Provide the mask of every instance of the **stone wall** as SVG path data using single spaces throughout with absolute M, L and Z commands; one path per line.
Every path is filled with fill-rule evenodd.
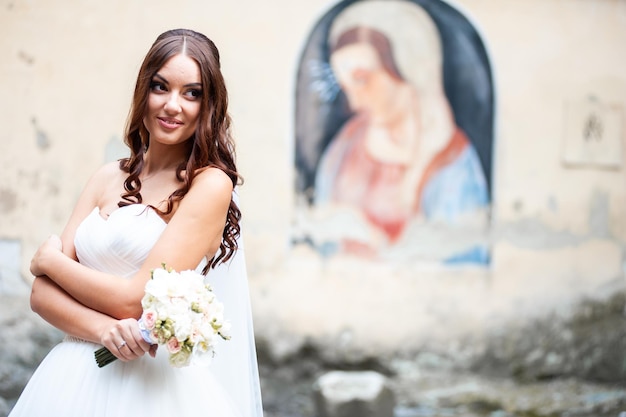
M 121 1 L 66 3 L 40 3 L 4 0 L 0 2 L 0 43 L 5 57 L 0 64 L 0 82 L 5 93 L 0 108 L 5 123 L 0 132 L 0 249 L 0 289 L 3 294 L 27 293 L 28 263 L 39 243 L 51 233 L 60 233 L 81 189 L 96 166 L 123 155 L 121 136 L 136 73 L 144 53 L 157 34 L 172 27 L 188 26 L 212 36 L 221 51 L 238 145 L 238 161 L 246 182 L 241 189 L 246 248 L 257 332 L 273 357 L 286 357 L 310 343 L 333 345 L 335 354 L 363 356 L 384 352 L 414 352 L 424 348 L 454 352 L 460 341 L 469 338 L 478 346 L 496 332 L 523 327 L 550 315 L 575 316 L 583 300 L 605 301 L 624 289 L 624 251 L 626 240 L 626 172 L 624 168 L 624 107 L 626 95 L 626 55 L 621 53 L 626 37 L 626 4 L 619 0 L 565 2 L 558 0 L 498 1 L 466 0 L 455 3 L 477 26 L 488 48 L 494 72 L 497 109 L 491 234 L 492 264 L 488 267 L 445 267 L 438 265 L 380 263 L 349 258 L 324 259 L 307 248 L 290 246 L 289 237 L 294 214 L 293 111 L 295 70 L 303 44 L 315 23 L 333 4 L 325 0 L 256 2 L 245 0 L 233 2 L 188 1 L 175 7 L 162 0 L 146 5 Z M 621 129 L 609 130 L 614 160 L 595 159 L 571 145 L 568 133 L 579 109 L 598 104 Z

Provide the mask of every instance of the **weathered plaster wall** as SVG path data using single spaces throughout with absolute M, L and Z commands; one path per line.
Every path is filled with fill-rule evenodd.
M 310 29 L 333 3 L 324 0 L 263 2 L 242 0 L 236 2 L 190 1 L 176 5 L 160 0 L 148 4 L 119 1 L 99 2 L 48 2 L 0 0 L 0 46 L 4 53 L 0 66 L 0 81 L 4 99 L 0 101 L 0 168 L 0 290 L 13 292 L 20 278 L 29 281 L 28 262 L 40 242 L 51 233 L 60 232 L 84 183 L 97 166 L 120 155 L 120 139 L 136 73 L 143 55 L 157 34 L 168 28 L 185 26 L 200 30 L 213 38 L 222 52 L 223 68 L 230 91 L 240 167 L 246 180 L 241 192 L 252 297 L 258 333 L 269 338 L 276 354 L 295 348 L 285 340 L 312 338 L 350 348 L 355 346 L 388 349 L 421 346 L 472 334 L 473 338 L 512 321 L 519 322 L 554 310 L 565 312 L 584 297 L 602 297 L 624 287 L 624 249 L 626 241 L 626 172 L 624 168 L 573 167 L 562 164 L 566 104 L 580 102 L 592 94 L 603 102 L 621 106 L 622 130 L 618 141 L 624 142 L 624 108 L 626 104 L 626 3 L 619 0 L 544 0 L 510 1 L 466 0 L 455 3 L 476 23 L 490 51 L 495 78 L 497 107 L 492 226 L 493 263 L 490 268 L 446 268 L 429 265 L 391 265 L 345 259 L 323 260 L 305 248 L 291 249 L 288 240 L 293 214 L 293 90 L 297 60 Z

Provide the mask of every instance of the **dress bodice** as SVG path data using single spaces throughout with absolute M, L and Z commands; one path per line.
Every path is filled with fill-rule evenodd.
M 102 217 L 97 206 L 90 213 L 77 228 L 74 242 L 79 263 L 96 270 L 103 271 L 116 275 L 128 277 L 135 273 L 141 266 L 166 226 L 165 221 L 150 207 L 140 204 L 134 204 L 119 208 L 112 212 L 107 219 Z

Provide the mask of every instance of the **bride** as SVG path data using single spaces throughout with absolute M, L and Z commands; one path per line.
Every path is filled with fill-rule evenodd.
M 140 416 L 205 415 L 225 417 L 262 416 L 260 390 L 246 273 L 240 237 L 240 213 L 234 188 L 240 179 L 234 160 L 234 145 L 230 135 L 226 88 L 220 69 L 219 52 L 211 40 L 196 31 L 177 29 L 161 34 L 149 50 L 139 71 L 125 136 L 131 156 L 100 168 L 88 182 L 60 238 L 51 237 L 39 248 L 30 265 L 34 276 L 31 298 L 32 310 L 68 335 L 40 364 L 11 412 L 10 417 L 65 416 Z M 163 262 L 177 271 L 199 268 L 206 274 L 225 310 L 225 317 L 232 323 L 232 339 L 221 344 L 210 367 L 175 368 L 169 365 L 166 348 L 157 349 L 143 340 L 136 320 L 141 314 L 141 299 L 152 269 L 159 268 Z M 119 360 L 99 369 L 94 359 L 94 351 L 103 346 L 107 347 Z

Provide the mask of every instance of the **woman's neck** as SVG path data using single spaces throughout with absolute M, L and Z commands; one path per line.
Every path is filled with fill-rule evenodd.
M 186 151 L 185 146 L 163 146 L 159 144 L 151 144 L 145 153 L 144 158 L 144 166 L 142 172 L 145 177 L 155 175 L 159 172 L 164 171 L 174 171 L 186 160 Z

